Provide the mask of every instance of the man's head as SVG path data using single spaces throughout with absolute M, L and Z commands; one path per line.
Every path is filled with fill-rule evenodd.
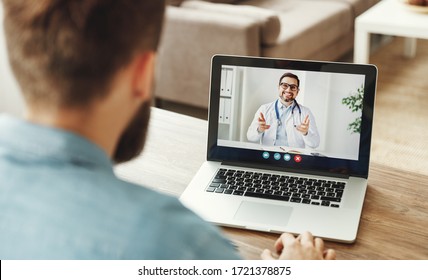
M 10 63 L 22 90 L 27 105 L 42 110 L 46 108 L 63 108 L 82 109 L 89 108 L 96 100 L 101 100 L 107 96 L 117 73 L 131 63 L 135 56 L 145 52 L 155 52 L 159 42 L 164 12 L 164 1 L 158 0 L 68 0 L 3 0 L 5 18 L 4 22 Z M 135 119 L 130 123 L 138 125 L 136 133 L 144 137 L 149 115 L 149 104 L 143 104 Z M 133 140 L 118 141 L 129 148 L 124 144 L 141 143 L 128 130 L 123 133 Z M 119 155 L 120 151 L 116 150 L 117 161 L 129 160 L 131 152 L 127 151 L 128 156 Z
M 282 75 L 279 80 L 278 90 L 281 101 L 288 104 L 294 101 L 297 96 L 299 92 L 300 81 L 297 75 L 287 72 Z

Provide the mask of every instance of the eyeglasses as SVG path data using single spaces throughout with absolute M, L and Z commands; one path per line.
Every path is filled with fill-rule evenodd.
M 291 91 L 296 91 L 298 90 L 298 86 L 294 84 L 290 84 L 283 82 L 279 84 L 281 85 L 280 86 L 284 89 L 290 88 Z

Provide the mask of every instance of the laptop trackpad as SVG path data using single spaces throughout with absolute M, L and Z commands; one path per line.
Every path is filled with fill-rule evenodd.
M 287 226 L 288 222 L 293 209 L 292 207 L 283 206 L 264 203 L 253 202 L 249 201 L 242 201 L 236 213 L 235 214 L 234 219 L 242 221 L 266 225 Z

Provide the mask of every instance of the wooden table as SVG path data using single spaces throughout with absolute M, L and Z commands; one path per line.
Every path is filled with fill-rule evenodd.
M 352 244 L 345 244 L 333 242 L 326 242 L 326 247 L 336 249 L 338 259 L 428 259 L 428 176 L 421 175 L 405 172 L 378 164 L 371 164 L 368 187 L 359 230 L 356 242 Z M 178 197 L 184 190 L 205 159 L 206 151 L 207 122 L 202 120 L 159 109 L 153 108 L 148 137 L 145 149 L 141 156 L 131 162 L 117 166 L 116 171 L 119 176 L 125 179 Z M 262 249 L 267 248 L 273 249 L 273 243 L 279 235 L 239 229 L 223 228 L 224 232 L 237 246 L 242 256 L 247 259 L 258 259 Z

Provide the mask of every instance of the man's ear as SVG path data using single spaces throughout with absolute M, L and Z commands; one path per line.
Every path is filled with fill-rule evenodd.
M 152 86 L 154 78 L 155 56 L 155 52 L 151 51 L 148 51 L 143 53 L 136 56 L 134 60 L 135 65 L 134 67 L 132 83 L 132 88 L 134 93 L 134 97 L 142 99 L 144 101 L 151 99 L 151 94 Z

